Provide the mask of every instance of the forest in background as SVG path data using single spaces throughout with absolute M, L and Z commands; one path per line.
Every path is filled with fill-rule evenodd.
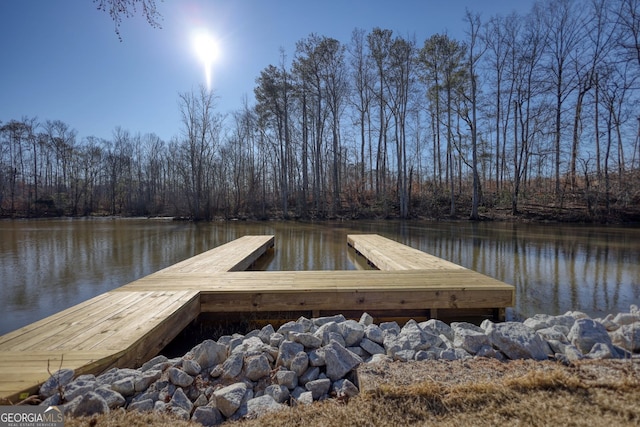
M 91 137 L 79 139 L 73 126 L 55 119 L 9 118 L 0 122 L 0 217 L 83 216 L 87 215 L 172 216 L 196 220 L 222 218 L 463 218 L 528 218 L 585 221 L 637 221 L 640 217 L 640 0 L 542 0 L 525 15 L 492 16 L 485 19 L 468 10 L 464 16 L 467 37 L 459 41 L 445 34 L 435 34 L 420 42 L 387 29 L 355 30 L 347 42 L 314 33 L 299 41 L 291 58 L 283 51 L 257 75 L 253 99 L 246 99 L 242 109 L 222 115 L 216 108 L 216 94 L 203 88 L 179 94 L 181 127 L 171 140 L 116 127 L 110 139 Z

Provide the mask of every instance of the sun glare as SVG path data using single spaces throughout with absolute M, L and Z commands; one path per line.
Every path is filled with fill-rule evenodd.
M 212 67 L 219 54 L 219 47 L 217 42 L 213 36 L 206 30 L 196 30 L 192 36 L 192 42 L 195 53 L 204 66 L 207 88 L 211 91 L 211 81 Z

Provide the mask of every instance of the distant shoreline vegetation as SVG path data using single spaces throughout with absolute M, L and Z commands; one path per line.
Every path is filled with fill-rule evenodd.
M 348 42 L 314 34 L 298 41 L 293 56 L 282 53 L 275 65 L 266 65 L 257 77 L 253 97 L 239 110 L 223 116 L 216 108 L 215 93 L 204 88 L 179 95 L 181 127 L 170 141 L 116 127 L 110 139 L 94 137 L 79 138 L 76 129 L 61 121 L 26 117 L 0 119 L 0 218 L 92 215 L 169 216 L 194 220 L 229 219 L 436 218 L 502 219 L 586 222 L 636 222 L 640 220 L 640 119 L 636 113 L 640 98 L 640 13 L 637 1 L 622 0 L 586 2 L 547 0 L 537 2 L 528 14 L 485 17 L 467 11 L 463 18 L 468 31 L 462 41 L 437 33 L 420 42 L 387 29 L 354 30 Z

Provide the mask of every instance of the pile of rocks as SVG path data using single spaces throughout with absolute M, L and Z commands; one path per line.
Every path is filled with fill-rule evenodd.
M 98 376 L 82 375 L 74 379 L 74 371 L 64 369 L 57 372 L 41 387 L 39 393 L 44 398 L 43 405 L 62 405 L 66 413 L 78 416 L 102 413 L 118 408 L 142 411 L 164 411 L 207 425 L 216 425 L 227 419 L 240 419 L 284 408 L 286 404 L 307 404 L 333 396 L 338 397 L 352 397 L 358 393 L 354 372 L 358 365 L 388 358 L 400 361 L 434 359 L 454 360 L 475 357 L 492 357 L 502 360 L 528 358 L 541 360 L 554 359 L 566 363 L 586 358 L 596 359 L 634 357 L 640 350 L 640 312 L 634 305 L 629 312 L 592 320 L 584 313 L 570 312 L 560 316 L 536 315 L 522 322 L 494 323 L 486 319 L 480 326 L 462 322 L 449 325 L 434 319 L 421 323 L 411 320 L 401 327 L 395 321 L 374 325 L 372 317 L 365 313 L 359 321 L 345 319 L 342 315 L 311 319 L 303 318 L 285 324 L 276 331 L 271 325 L 244 335 L 236 334 L 202 342 L 181 357 L 173 359 L 157 356 L 137 369 L 112 369 Z

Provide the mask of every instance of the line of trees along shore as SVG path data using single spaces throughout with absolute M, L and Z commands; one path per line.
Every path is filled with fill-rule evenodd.
M 170 141 L 117 128 L 110 139 L 77 137 L 77 131 L 65 122 L 26 117 L 0 122 L 0 215 L 7 216 L 84 215 L 168 215 L 199 219 L 250 217 L 256 218 L 409 217 L 469 216 L 472 220 L 499 209 L 517 215 L 524 205 L 579 206 L 585 218 L 606 220 L 612 211 L 631 209 L 640 204 L 640 0 L 544 0 L 536 3 L 527 15 L 494 16 L 484 19 L 468 10 L 463 18 L 467 29 L 465 38 L 459 41 L 446 34 L 435 34 L 422 42 L 383 28 L 355 29 L 347 42 L 314 33 L 299 41 L 291 58 L 281 50 L 275 65 L 267 65 L 257 77 L 253 100 L 246 98 L 242 109 L 225 115 L 216 110 L 216 94 L 203 88 L 179 95 L 182 128 Z

